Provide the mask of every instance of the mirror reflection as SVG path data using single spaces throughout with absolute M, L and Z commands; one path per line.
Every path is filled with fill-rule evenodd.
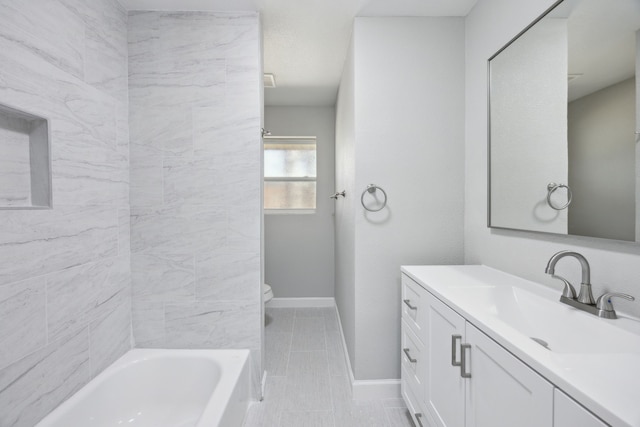
M 636 78 L 640 23 L 640 0 L 563 0 L 489 60 L 490 84 L 490 157 L 489 226 L 493 227 L 576 235 L 631 241 L 640 241 L 640 152 L 638 148 Z

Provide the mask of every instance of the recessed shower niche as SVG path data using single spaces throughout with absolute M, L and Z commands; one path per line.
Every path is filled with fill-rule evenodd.
M 0 209 L 45 209 L 51 207 L 51 174 L 49 126 L 47 119 L 0 104 Z

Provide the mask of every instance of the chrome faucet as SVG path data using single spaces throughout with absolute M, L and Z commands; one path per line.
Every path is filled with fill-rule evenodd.
M 548 262 L 545 272 L 562 281 L 565 285 L 565 290 L 563 294 L 564 297 L 575 299 L 575 290 L 567 280 L 559 276 L 555 275 L 555 266 L 558 261 L 564 257 L 571 256 L 575 258 L 580 262 L 582 273 L 581 286 L 577 301 L 584 304 L 595 305 L 596 302 L 593 296 L 590 281 L 590 267 L 588 262 L 584 256 L 579 253 L 572 251 L 560 251 L 552 256 Z M 567 292 L 567 288 L 569 288 L 568 294 Z
M 564 285 L 564 289 L 560 301 L 573 307 L 607 319 L 613 319 L 617 318 L 616 314 L 611 303 L 611 297 L 620 297 L 628 300 L 633 301 L 634 297 L 630 295 L 617 293 L 605 293 L 595 301 L 593 297 L 590 281 L 590 267 L 588 262 L 584 256 L 579 253 L 572 251 L 560 251 L 552 256 L 549 260 L 546 267 L 545 272 L 553 277 L 562 281 Z M 575 258 L 580 262 L 582 271 L 581 287 L 578 297 L 575 296 L 575 289 L 570 282 L 562 277 L 555 274 L 555 266 L 558 261 L 567 256 L 571 256 Z

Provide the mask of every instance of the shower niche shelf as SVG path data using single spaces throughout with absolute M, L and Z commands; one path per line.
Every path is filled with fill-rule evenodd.
M 52 207 L 51 182 L 50 132 L 48 120 L 44 118 L 4 105 L 0 103 L 0 209 L 47 209 Z

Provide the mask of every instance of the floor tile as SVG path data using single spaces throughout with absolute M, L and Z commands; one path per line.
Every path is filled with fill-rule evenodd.
M 324 321 L 322 317 L 297 317 L 294 322 L 292 342 L 291 347 L 291 351 L 311 351 L 326 350 L 326 344 L 324 328 Z
M 256 402 L 251 404 L 245 417 L 243 427 L 265 427 L 278 426 L 281 413 L 281 411 L 276 411 L 272 410 L 263 402 Z
M 307 375 L 287 376 L 286 399 L 284 410 L 293 411 L 331 411 L 332 407 L 330 377 L 326 375 L 322 375 L 306 374 Z
M 388 399 L 383 399 L 381 400 L 384 407 L 389 408 L 406 408 L 406 404 L 402 398 L 392 398 Z
M 265 307 L 265 332 L 269 331 L 276 332 L 293 332 L 293 325 L 295 310 L 294 308 L 273 308 Z
M 308 374 L 323 375 L 329 376 L 329 371 L 327 353 L 326 351 L 298 352 L 291 351 L 289 355 L 289 361 L 287 369 L 287 376 L 296 376 Z
M 283 412 L 281 416 L 279 427 L 334 427 L 334 419 L 332 411 L 306 411 L 304 412 Z
M 333 310 L 333 308 L 327 307 L 328 308 L 314 307 L 307 308 L 295 308 L 295 318 L 314 317 L 324 317 L 327 310 Z
M 397 407 L 395 408 L 385 407 L 384 410 L 390 427 L 414 427 L 414 424 L 411 418 L 409 411 L 406 407 L 402 408 Z
M 269 332 L 265 334 L 265 367 L 268 376 L 286 376 L 292 337 L 292 332 Z
M 331 311 L 324 311 L 325 329 L 327 331 L 332 331 L 339 332 L 339 327 L 337 315 L 335 309 L 331 309 Z
M 330 378 L 331 389 L 333 409 L 335 413 L 342 410 L 347 410 L 350 406 L 353 400 L 350 381 L 347 376 L 335 376 Z
M 333 376 L 346 376 L 348 375 L 342 339 L 340 332 L 327 331 L 325 334 L 326 340 L 327 353 L 329 368 L 329 374 Z
M 388 420 L 385 412 L 385 408 L 381 407 L 378 401 L 355 401 L 341 409 L 334 412 L 335 427 L 388 427 Z

